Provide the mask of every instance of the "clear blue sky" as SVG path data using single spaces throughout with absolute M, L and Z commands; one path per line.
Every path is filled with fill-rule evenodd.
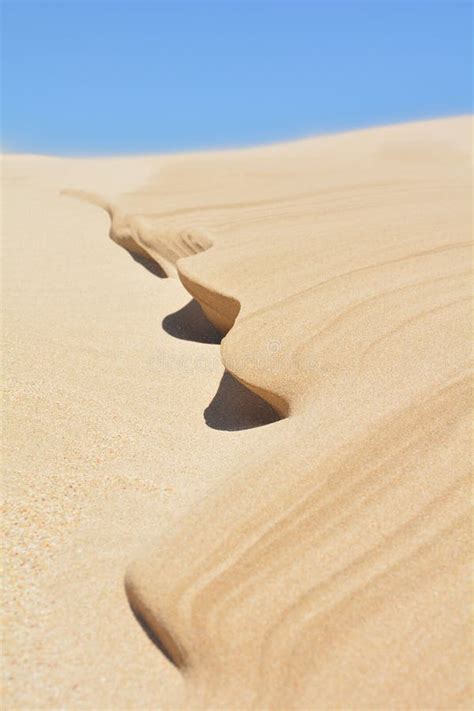
M 4 150 L 58 154 L 100 154 L 146 152 L 260 143 L 355 127 L 471 112 L 471 4 L 454 0 L 417 0 L 277 1 L 162 2 L 158 0 L 65 0 L 47 1 L 2 0 L 3 34 L 2 143 Z

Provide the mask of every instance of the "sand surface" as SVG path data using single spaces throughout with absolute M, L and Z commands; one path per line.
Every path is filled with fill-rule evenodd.
M 355 132 L 254 149 L 216 153 L 87 160 L 6 155 L 2 168 L 3 228 L 3 309 L 5 561 L 5 707 L 11 709 L 188 709 L 451 709 L 470 708 L 472 643 L 469 627 L 472 558 L 470 413 L 471 401 L 471 118 L 457 118 Z

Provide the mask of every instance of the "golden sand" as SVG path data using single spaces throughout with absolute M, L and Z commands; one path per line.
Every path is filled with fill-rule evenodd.
M 5 385 L 4 456 L 7 540 L 5 581 L 6 708 L 173 709 L 458 709 L 470 707 L 472 642 L 468 624 L 472 551 L 469 425 L 471 402 L 471 118 L 457 118 L 361 131 L 248 150 L 174 156 L 79 160 L 7 155 L 3 160 L 4 374 Z

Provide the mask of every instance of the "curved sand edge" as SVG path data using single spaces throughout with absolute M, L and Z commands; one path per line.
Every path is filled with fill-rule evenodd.
M 192 279 L 240 301 L 239 318 L 223 343 L 223 358 L 234 372 L 289 399 L 293 416 L 269 427 L 239 432 L 209 430 L 202 417 L 222 373 L 216 346 L 171 339 L 159 326 L 186 302 L 177 281 L 158 281 L 101 238 L 105 226 L 100 214 L 56 197 L 58 187 L 71 185 L 66 164 L 53 177 L 49 162 L 12 170 L 8 303 L 10 420 L 8 426 L 9 514 L 20 533 L 28 522 L 28 539 L 13 537 L 12 591 L 6 612 L 16 620 L 16 636 L 9 641 L 9 697 L 13 707 L 188 707 L 197 703 L 207 708 L 337 707 L 469 707 L 470 642 L 467 628 L 471 547 L 469 516 L 469 448 L 470 388 L 463 362 L 470 331 L 465 306 L 464 208 L 467 204 L 462 149 L 469 123 L 459 119 L 320 139 L 300 145 L 253 150 L 262 177 L 256 189 L 245 166 L 251 152 L 217 155 L 167 158 L 154 179 L 158 159 L 150 159 L 140 187 L 113 201 L 125 215 L 139 215 L 146 225 L 173 233 L 193 226 L 212 234 L 213 248 L 178 265 Z M 184 701 L 180 676 L 144 635 L 125 604 L 121 580 L 127 559 L 136 558 L 129 581 L 135 586 L 136 606 L 147 606 L 151 630 L 162 620 L 187 659 Z M 395 243 L 381 261 L 387 266 L 367 272 L 363 264 L 345 266 L 343 282 L 339 262 L 353 241 L 361 258 L 373 257 L 381 239 L 411 225 L 423 244 L 414 260 L 402 260 L 410 240 Z M 325 244 L 331 235 L 348 235 L 317 262 L 331 269 L 313 309 L 314 259 L 304 245 L 309 223 Z M 375 150 L 401 175 L 398 181 L 384 180 L 371 157 Z M 314 344 L 304 323 L 322 318 L 328 327 Z M 407 167 L 413 154 L 429 173 L 422 186 Z M 447 205 L 451 208 L 449 236 L 458 245 L 441 252 Z M 299 278 L 283 282 L 274 275 L 283 255 L 285 268 Z M 105 161 L 104 176 L 112 183 L 117 178 L 117 163 Z M 96 166 L 72 184 L 93 186 Z M 141 559 L 135 550 L 155 537 L 157 541 Z M 334 318 L 357 301 L 348 318 Z M 338 172 L 345 166 L 345 183 L 338 185 Z M 393 294 L 374 299 L 391 285 Z M 364 227 L 351 236 L 350 223 Z M 444 166 L 440 181 L 436 154 Z M 29 200 L 29 215 L 19 208 Z M 314 190 L 320 199 L 314 214 Z
M 425 624 L 430 633 L 433 614 L 460 621 L 466 611 L 463 578 L 469 545 L 466 535 L 469 456 L 465 445 L 468 428 L 470 276 L 469 206 L 470 188 L 469 141 L 460 152 L 459 131 L 469 138 L 470 120 L 428 123 L 424 125 L 391 128 L 362 182 L 352 154 L 346 162 L 347 136 L 331 147 L 340 169 L 342 202 L 320 192 L 318 201 L 286 203 L 280 237 L 274 203 L 264 200 L 219 233 L 225 214 L 205 215 L 215 244 L 212 250 L 177 263 L 179 277 L 217 327 L 228 334 L 222 343 L 223 363 L 236 377 L 286 415 L 291 407 L 293 419 L 275 430 L 275 447 L 269 459 L 259 458 L 249 471 L 237 466 L 229 477 L 241 484 L 214 494 L 180 529 L 174 544 L 151 551 L 128 571 L 126 586 L 132 605 L 162 642 L 204 704 L 274 708 L 285 698 L 285 709 L 307 704 L 367 706 L 369 690 L 354 667 L 345 668 L 345 684 L 322 686 L 321 674 L 339 679 L 338 656 L 322 669 L 311 660 L 326 656 L 327 626 L 339 638 L 341 624 L 355 625 L 361 614 L 370 627 L 359 624 L 349 649 L 357 649 L 372 670 L 371 704 L 433 706 L 442 698 L 456 704 L 454 686 L 436 684 L 431 671 L 440 661 L 435 650 L 448 629 L 441 624 L 435 646 L 429 640 L 416 664 L 416 684 L 396 677 L 396 667 L 412 654 L 407 645 Z M 435 541 L 440 552 L 431 559 L 432 572 L 425 582 L 433 583 L 438 569 L 441 588 L 428 590 L 420 580 L 398 613 L 392 609 L 411 576 L 426 576 L 423 560 Z M 448 643 L 457 649 L 459 680 L 466 673 L 466 652 L 460 626 Z M 377 638 L 370 631 L 373 594 L 384 599 Z M 330 520 L 330 555 L 314 545 Z M 378 530 L 359 538 L 364 518 L 368 526 L 376 515 Z M 362 545 L 360 555 L 343 548 L 345 537 Z M 245 238 L 246 220 L 259 226 L 251 241 Z M 398 679 L 389 701 L 386 694 L 387 678 Z M 420 130 L 426 132 L 419 154 L 414 147 Z M 280 443 L 287 426 L 292 435 L 292 445 Z M 428 469 L 433 480 L 428 488 L 419 489 Z M 368 150 L 356 133 L 354 152 Z M 412 605 L 418 610 L 415 627 L 409 627 Z M 342 637 L 337 655 L 348 654 Z M 455 606 L 448 602 L 452 589 L 457 589 Z M 308 650 L 290 661 L 301 644 Z M 446 568 L 459 553 L 459 567 Z M 401 657 L 389 659 L 395 644 Z M 419 594 L 424 596 L 424 612 L 421 616 Z M 335 600 L 346 600 L 340 612 Z M 398 505 L 392 493 L 400 488 Z M 296 259 L 288 259 L 297 244 Z M 297 685 L 299 696 L 288 694 Z M 327 249 L 337 235 L 337 246 Z M 443 589 L 445 575 L 452 581 Z M 332 190 L 337 195 L 335 172 Z

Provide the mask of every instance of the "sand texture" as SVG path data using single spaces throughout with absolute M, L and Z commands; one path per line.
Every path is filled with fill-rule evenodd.
M 462 709 L 472 707 L 472 638 L 470 627 L 472 544 L 471 433 L 472 383 L 471 118 L 456 118 L 379 128 L 253 149 L 172 156 L 80 160 L 8 155 L 3 162 L 4 225 L 5 465 L 7 543 L 5 576 L 7 708 L 266 709 Z

